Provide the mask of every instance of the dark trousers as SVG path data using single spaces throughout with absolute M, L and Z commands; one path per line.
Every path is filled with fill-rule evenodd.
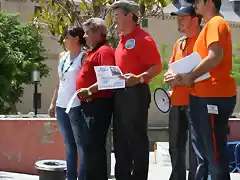
M 151 99 L 150 92 L 149 88 L 147 84 L 138 84 L 138 85 L 124 89 L 118 90 L 116 91 L 114 96 L 115 100 L 114 105 L 113 137 L 116 162 L 115 169 L 115 174 L 116 180 L 147 180 L 148 176 L 149 156 L 149 143 L 147 134 L 148 120 L 148 111 Z
M 169 114 L 169 151 L 171 159 L 172 168 L 172 172 L 169 180 L 186 180 L 186 144 L 189 136 L 189 169 L 188 180 L 194 180 L 195 174 L 197 167 L 197 160 L 192 146 L 191 139 L 191 131 L 189 131 L 190 127 L 189 118 L 189 111 L 188 106 L 172 106 L 172 107 Z
M 80 136 L 80 128 L 78 120 L 80 118 L 79 116 L 80 106 L 76 107 L 71 108 L 69 114 L 65 113 L 66 108 L 56 107 L 58 126 L 65 145 L 66 158 L 67 166 L 67 179 L 70 180 L 76 180 L 78 176 L 78 180 L 84 180 L 85 175 L 84 158 L 84 153 L 82 149 L 81 142 L 82 136 Z M 78 174 L 77 169 L 78 165 L 78 151 L 80 154 L 80 164 L 79 177 Z
M 83 137 L 81 142 L 84 153 L 85 159 L 84 157 L 85 163 L 85 180 L 108 180 L 107 167 L 107 160 L 105 144 L 106 144 L 106 139 L 108 131 L 112 116 L 113 103 L 112 99 L 102 98 L 94 99 L 90 102 L 82 103 L 81 108 L 81 112 L 82 118 L 80 123 L 81 129 L 81 137 Z
M 192 137 L 193 145 L 197 155 L 199 156 L 200 165 L 195 180 L 206 180 L 207 178 L 208 171 L 210 172 L 211 180 L 230 180 L 230 176 L 228 170 L 228 161 L 226 149 L 227 138 L 228 124 L 228 120 L 233 112 L 236 102 L 236 97 L 224 98 L 202 98 L 194 96 L 190 96 L 190 111 L 192 131 Z M 213 105 L 217 106 L 218 110 L 218 114 L 213 114 L 208 111 L 207 105 Z

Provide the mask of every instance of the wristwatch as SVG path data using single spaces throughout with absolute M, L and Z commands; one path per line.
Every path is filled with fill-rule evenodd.
M 88 87 L 88 95 L 91 96 L 92 94 L 92 93 Z
M 139 82 L 144 83 L 144 79 L 141 75 L 140 80 L 141 81 Z

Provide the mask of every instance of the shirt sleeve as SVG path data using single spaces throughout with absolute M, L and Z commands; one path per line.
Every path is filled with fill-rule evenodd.
M 154 65 L 161 64 L 161 57 L 159 53 L 156 45 L 154 41 L 151 37 L 147 36 L 140 42 L 138 50 L 140 51 L 140 55 L 139 57 L 141 62 L 147 66 L 149 68 Z
M 98 54 L 97 57 L 97 61 L 98 65 L 103 66 L 113 66 L 115 65 L 114 50 L 110 48 L 104 48 L 106 49 L 102 49 Z
M 220 44 L 218 45 L 223 45 L 224 43 L 225 36 L 227 35 L 227 27 L 225 23 L 220 19 L 216 19 L 214 20 L 208 24 L 207 28 L 206 39 L 205 37 L 207 46 L 208 47 L 212 44 L 217 42 L 218 43 Z

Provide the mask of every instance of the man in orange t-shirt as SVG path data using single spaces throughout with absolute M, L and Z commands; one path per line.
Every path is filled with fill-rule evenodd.
M 175 79 L 175 74 L 169 70 L 165 75 L 165 82 L 169 83 L 172 87 L 171 102 L 172 106 L 169 115 L 169 151 L 171 158 L 172 168 L 172 172 L 169 180 L 186 180 L 186 164 L 185 160 L 186 152 L 186 145 L 189 133 L 189 138 L 191 141 L 191 131 L 189 131 L 190 127 L 188 110 L 189 98 L 190 93 L 189 88 L 184 86 Z M 176 12 L 170 14 L 173 16 L 177 16 L 179 31 L 185 35 L 176 42 L 173 49 L 173 53 L 169 63 L 172 63 L 180 60 L 193 52 L 193 47 L 196 40 L 200 31 L 200 27 L 201 19 L 196 16 L 195 10 L 193 6 L 189 6 L 187 7 L 182 7 Z M 188 180 L 194 180 L 195 174 L 197 167 L 197 162 L 195 154 L 193 149 L 191 143 L 189 143 L 189 171 Z
M 232 113 L 233 113 L 236 102 L 236 87 L 235 80 L 230 75 L 232 68 L 232 41 L 230 28 L 228 24 L 219 13 L 221 5 L 221 0 L 198 0 L 195 2 L 196 6 L 196 12 L 201 15 L 206 23 L 194 45 L 194 52 L 198 52 L 203 60 L 201 62 L 193 71 L 187 74 L 178 75 L 178 79 L 187 86 L 191 86 L 190 109 L 191 123 L 194 130 L 193 142 L 196 148 L 196 152 L 202 160 L 202 165 L 198 167 L 203 167 L 203 173 L 208 167 L 212 180 L 230 180 L 230 176 L 228 170 L 228 160 L 226 152 L 227 134 L 228 120 Z M 210 74 L 210 78 L 194 83 L 195 80 L 202 75 L 209 72 Z M 203 179 L 203 175 L 199 174 L 199 179 Z

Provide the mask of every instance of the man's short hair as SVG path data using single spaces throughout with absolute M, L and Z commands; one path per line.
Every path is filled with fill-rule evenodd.
M 115 1 L 111 6 L 110 4 L 110 9 L 114 10 L 119 8 L 123 10 L 125 15 L 129 14 L 127 13 L 132 13 L 133 15 L 133 20 L 136 24 L 137 23 L 139 18 L 138 19 L 140 7 L 139 6 L 134 0 L 118 0 L 120 1 Z
M 214 4 L 217 11 L 218 12 L 219 12 L 222 4 L 222 1 L 220 0 L 212 0 Z M 207 0 L 204 0 L 205 5 L 207 2 Z
M 133 14 L 133 18 L 132 16 L 134 22 L 137 23 L 138 23 L 138 18 L 139 20 L 138 16 L 127 9 L 126 8 L 122 8 L 124 12 L 125 17 L 128 13 L 132 13 Z M 116 7 L 116 9 L 117 9 L 117 8 Z
M 103 36 L 106 37 L 107 35 L 107 28 L 105 24 L 105 21 L 104 20 L 100 18 L 94 17 L 95 18 L 91 18 L 87 20 L 87 21 L 83 23 L 84 28 L 86 28 L 93 32 L 95 32 L 100 31 Z

